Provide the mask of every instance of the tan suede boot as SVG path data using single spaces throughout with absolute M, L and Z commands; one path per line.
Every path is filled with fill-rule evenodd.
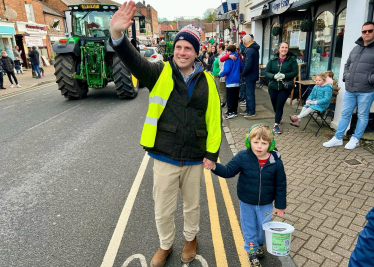
M 150 265 L 152 267 L 160 267 L 164 266 L 165 263 L 167 258 L 171 253 L 173 249 L 173 245 L 169 250 L 164 250 L 160 248 L 159 247 L 157 251 L 152 258 Z
M 190 241 L 185 241 L 184 247 L 181 256 L 181 261 L 184 263 L 188 263 L 192 261 L 196 257 L 197 241 L 197 236 L 195 236 L 194 240 Z

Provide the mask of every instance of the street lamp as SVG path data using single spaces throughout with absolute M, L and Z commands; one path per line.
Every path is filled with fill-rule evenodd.
M 218 20 L 217 18 L 218 22 L 219 20 L 219 38 L 221 38 L 221 23 L 220 25 L 222 14 L 220 10 L 217 15 Z

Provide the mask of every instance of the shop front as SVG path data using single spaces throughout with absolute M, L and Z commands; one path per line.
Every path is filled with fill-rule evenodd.
M 16 42 L 20 49 L 21 50 L 26 52 L 21 54 L 25 65 L 27 61 L 26 58 L 30 48 L 34 46 L 38 49 L 40 56 L 48 57 L 47 42 L 47 25 L 25 22 L 16 22 L 17 30 L 18 34 L 16 36 Z M 24 67 L 29 67 L 28 65 Z
M 288 42 L 290 52 L 297 56 L 298 63 L 308 63 L 307 77 L 311 77 L 317 73 L 332 69 L 338 79 L 340 70 L 346 19 L 346 13 L 347 1 L 327 1 L 291 0 L 277 0 L 266 4 L 269 6 L 268 12 L 263 12 L 258 16 L 254 18 L 255 22 L 261 20 L 263 27 L 262 60 L 262 64 L 266 64 L 278 50 L 278 43 L 283 42 Z
M 329 70 L 334 71 L 334 78 L 337 79 L 340 89 L 337 100 L 334 119 L 331 124 L 336 127 L 339 121 L 345 90 L 345 84 L 342 80 L 344 70 L 344 66 L 347 61 L 349 55 L 355 45 L 355 41 L 361 36 L 361 29 L 364 22 L 373 20 L 373 6 L 374 4 L 372 0 L 327 0 L 323 1 L 319 0 L 275 0 L 277 1 L 262 2 L 252 7 L 256 16 L 252 20 L 252 28 L 255 32 L 255 39 L 262 47 L 260 63 L 265 65 L 273 55 L 277 52 L 279 43 L 284 41 L 289 43 L 289 50 L 297 56 L 298 63 L 307 63 L 304 79 L 311 79 L 313 75 Z M 265 10 L 265 6 L 269 7 L 268 11 Z M 371 111 L 374 112 L 374 104 Z
M 14 59 L 13 53 L 12 51 L 15 45 L 15 40 L 14 36 L 15 34 L 14 23 L 2 22 L 0 22 L 0 52 L 5 50 L 10 58 Z

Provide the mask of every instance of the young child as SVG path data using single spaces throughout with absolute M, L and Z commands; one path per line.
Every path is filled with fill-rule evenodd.
M 317 110 L 318 111 L 322 112 L 327 109 L 330 104 L 330 102 L 333 90 L 332 84 L 327 83 L 327 77 L 326 73 L 320 73 L 316 75 L 316 84 L 313 89 L 308 98 L 299 115 L 290 115 L 291 120 L 290 124 L 296 127 L 300 126 L 301 119 L 311 113 Z M 329 82 L 333 82 L 332 81 L 331 77 Z
M 23 73 L 21 63 L 18 57 L 16 57 L 14 61 L 14 63 L 17 74 L 21 73 L 22 75 Z
M 45 77 L 44 73 L 43 62 L 41 56 L 39 59 L 39 69 L 42 77 Z
M 216 162 L 211 171 L 218 176 L 225 178 L 230 178 L 235 176 L 240 172 L 237 187 L 237 192 L 240 203 L 240 215 L 241 227 L 245 242 L 244 248 L 248 254 L 248 258 L 251 267 L 262 267 L 258 259 L 264 257 L 264 248 L 265 236 L 262 227 L 263 223 L 270 221 L 271 216 L 267 215 L 271 213 L 283 216 L 286 210 L 286 176 L 283 164 L 279 153 L 275 148 L 275 133 L 268 125 L 260 123 L 253 126 L 249 131 L 248 135 L 245 140 L 246 145 L 248 149 L 239 151 L 225 166 Z M 273 201 L 275 200 L 274 206 L 273 210 Z

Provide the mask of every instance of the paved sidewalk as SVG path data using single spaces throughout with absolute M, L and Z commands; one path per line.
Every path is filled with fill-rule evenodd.
M 327 136 L 334 134 L 325 126 L 315 138 L 313 131 L 315 127 L 308 127 L 305 133 L 300 132 L 307 120 L 303 120 L 300 129 L 289 125 L 289 114 L 295 114 L 295 107 L 290 106 L 288 101 L 285 107 L 282 126 L 283 134 L 276 136 L 277 146 L 280 152 L 284 163 L 288 181 L 287 212 L 295 223 L 295 231 L 292 236 L 291 251 L 291 256 L 297 266 L 337 266 L 341 267 L 347 266 L 351 252 L 355 246 L 358 234 L 366 223 L 365 216 L 374 205 L 374 156 L 361 147 L 351 150 L 346 150 L 344 146 L 331 148 L 323 148 L 322 143 L 328 140 Z M 224 120 L 226 136 L 233 152 L 245 148 L 244 139 L 245 135 L 251 126 L 260 122 L 265 122 L 272 126 L 274 121 L 274 115 L 267 116 L 273 118 L 255 119 L 248 120 L 239 115 L 236 119 Z M 272 111 L 269 95 L 265 90 L 256 90 L 256 103 Z M 360 165 L 350 165 L 344 161 L 356 159 Z M 286 216 L 285 221 L 290 223 Z M 276 220 L 282 220 L 277 217 Z
M 24 74 L 16 74 L 16 79 L 17 77 L 18 83 L 23 87 L 19 88 L 18 88 L 14 86 L 13 88 L 10 87 L 10 83 L 8 78 L 6 74 L 3 77 L 3 83 L 5 88 L 8 88 L 4 90 L 0 90 L 0 96 L 24 90 L 33 87 L 47 83 L 54 82 L 56 81 L 54 74 L 54 67 L 52 66 L 47 66 L 49 67 L 44 66 L 45 73 L 45 77 L 43 77 L 39 79 L 32 78 L 32 74 L 31 69 L 24 70 Z

